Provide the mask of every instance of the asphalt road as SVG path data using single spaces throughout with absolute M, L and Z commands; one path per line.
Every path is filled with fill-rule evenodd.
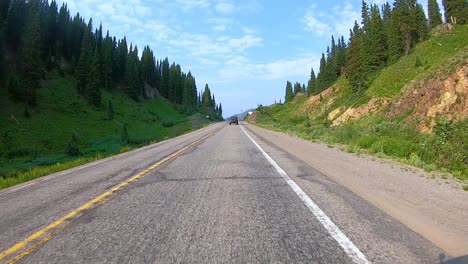
M 440 263 L 440 255 L 446 253 L 393 218 L 313 168 L 274 146 L 243 126 L 217 124 L 189 134 L 88 165 L 0 191 L 0 253 L 0 262 L 17 261 L 21 263 L 329 263 Z M 144 174 L 140 177 L 61 222 L 56 221 L 85 204 L 161 160 L 186 146 L 191 146 L 184 153 Z M 194 145 L 189 145 L 203 137 L 207 137 Z

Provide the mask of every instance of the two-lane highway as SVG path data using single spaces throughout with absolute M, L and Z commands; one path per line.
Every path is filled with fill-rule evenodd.
M 2 262 L 17 261 L 24 263 L 263 263 L 267 262 L 292 263 L 438 263 L 440 253 L 444 252 L 391 217 L 311 167 L 265 141 L 243 125 L 217 124 L 189 134 L 80 168 L 37 180 L 25 185 L 0 191 L 0 250 L 3 254 Z M 79 212 L 54 226 L 55 222 L 80 208 Z M 114 192 L 113 188 L 135 176 L 139 176 Z M 82 207 L 106 192 L 111 193 L 86 207 Z M 26 240 L 36 233 L 34 240 Z

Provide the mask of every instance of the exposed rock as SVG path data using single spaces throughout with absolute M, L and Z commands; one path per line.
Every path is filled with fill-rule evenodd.
M 341 108 L 338 108 L 334 110 L 328 114 L 328 119 L 332 121 L 343 111 L 343 107 L 339 107 Z
M 419 83 L 411 87 L 407 87 L 400 97 L 392 106 L 388 114 L 389 117 L 395 117 L 403 115 L 409 111 L 414 111 L 411 115 L 407 117 L 405 121 L 409 124 L 415 122 L 421 132 L 425 132 L 430 133 L 435 125 L 438 117 L 442 116 L 449 121 L 456 122 L 465 118 L 468 116 L 468 64 L 465 64 L 444 80 L 434 78 L 429 81 Z
M 382 110 L 390 101 L 388 98 L 373 98 L 366 104 L 360 106 L 356 108 L 352 108 L 352 107 L 346 110 L 343 114 L 333 121 L 332 126 L 338 126 L 350 120 L 356 120 L 366 116 L 372 113 Z
M 160 96 L 158 89 L 156 88 L 151 87 L 150 85 L 145 82 L 144 85 L 144 90 L 146 98 L 155 99 L 155 98 L 159 98 Z

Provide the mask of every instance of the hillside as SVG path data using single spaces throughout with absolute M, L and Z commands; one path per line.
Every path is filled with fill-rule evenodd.
M 456 177 L 463 180 L 468 180 L 468 42 L 468 25 L 462 25 L 448 32 L 433 30 L 431 38 L 416 45 L 410 54 L 401 58 L 395 63 L 377 72 L 371 81 L 368 89 L 360 93 L 353 93 L 348 80 L 342 76 L 327 89 L 316 95 L 306 96 L 300 93 L 286 104 L 258 108 L 248 121 L 264 127 L 288 132 L 310 140 L 316 140 L 334 144 L 347 144 L 346 150 L 352 152 L 364 152 L 384 156 L 389 156 L 404 162 L 430 170 L 441 169 L 451 172 Z
M 176 106 L 161 97 L 151 100 L 136 102 L 120 91 L 102 91 L 102 100 L 103 104 L 99 107 L 90 107 L 87 102 L 74 90 L 74 78 L 55 75 L 49 77 L 47 81 L 43 81 L 42 88 L 38 90 L 38 96 L 37 107 L 29 108 L 11 101 L 6 94 L 0 94 L 0 162 L 0 186 L 5 187 L 21 181 L 17 176 L 34 178 L 48 173 L 79 165 L 90 161 L 176 136 L 201 127 L 211 122 L 205 116 L 199 113 L 187 115 L 176 110 Z M 109 101 L 112 102 L 113 115 L 109 113 Z M 128 136 L 124 136 L 126 127 Z
M 0 6 L 0 189 L 34 178 L 171 137 L 199 128 L 211 121 L 222 120 L 222 105 L 215 102 L 215 96 L 206 83 L 202 92 L 197 89 L 195 78 L 190 71 L 184 72 L 179 64 L 169 62 L 168 58 L 157 60 L 148 44 L 140 49 L 125 37 L 118 39 L 103 30 L 102 24 L 94 28 L 92 17 L 87 21 L 79 14 L 71 15 L 66 2 L 59 7 L 56 1 L 14 1 L 6 0 Z

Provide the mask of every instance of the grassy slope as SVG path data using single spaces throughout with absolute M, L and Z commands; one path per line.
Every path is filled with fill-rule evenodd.
M 139 103 L 133 101 L 126 96 L 119 92 L 103 92 L 102 100 L 103 106 L 99 108 L 90 107 L 75 93 L 73 80 L 69 78 L 54 77 L 44 83 L 38 94 L 39 100 L 37 108 L 29 109 L 31 117 L 25 117 L 25 107 L 21 104 L 16 104 L 8 100 L 6 94 L 0 94 L 0 154 L 0 189 L 5 187 L 50 173 L 86 163 L 107 156 L 132 149 L 153 142 L 176 136 L 200 127 L 207 123 L 206 118 L 198 114 L 191 116 L 184 115 L 175 110 L 173 106 L 161 99 L 155 100 L 149 100 Z M 65 149 L 74 133 L 76 136 L 81 155 L 77 157 L 71 157 L 65 154 Z M 107 115 L 108 100 L 112 100 L 114 112 L 114 120 L 108 120 Z M 122 141 L 123 124 L 127 125 L 130 142 L 126 145 Z
M 259 125 L 276 130 L 289 132 L 310 140 L 316 140 L 329 143 L 348 144 L 347 150 L 351 152 L 364 152 L 384 156 L 393 157 L 403 162 L 422 167 L 429 171 L 439 169 L 450 171 L 459 179 L 468 180 L 468 167 L 467 163 L 468 151 L 468 120 L 463 121 L 455 125 L 449 124 L 441 124 L 436 127 L 433 134 L 429 135 L 420 133 L 411 125 L 404 124 L 401 117 L 391 120 L 378 113 L 373 114 L 357 121 L 347 123 L 339 127 L 329 127 L 330 123 L 326 118 L 331 111 L 340 107 L 346 108 L 366 103 L 370 98 L 381 97 L 394 97 L 398 95 L 403 87 L 410 82 L 428 79 L 436 76 L 440 78 L 446 77 L 455 70 L 455 67 L 466 63 L 466 58 L 459 55 L 468 50 L 466 39 L 468 39 L 468 25 L 456 27 L 454 34 L 434 37 L 425 42 L 419 44 L 410 55 L 403 58 L 396 63 L 384 69 L 374 76 L 374 80 L 365 94 L 353 95 L 346 80 L 341 78 L 334 84 L 336 88 L 335 101 L 324 111 L 307 116 L 299 111 L 308 98 L 297 98 L 291 103 L 266 107 L 258 109 L 256 121 Z M 423 67 L 415 67 L 416 57 L 422 61 Z M 323 104 L 328 103 L 325 98 Z

